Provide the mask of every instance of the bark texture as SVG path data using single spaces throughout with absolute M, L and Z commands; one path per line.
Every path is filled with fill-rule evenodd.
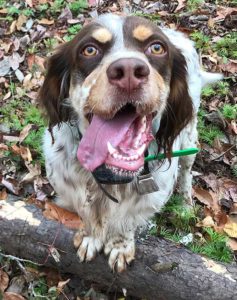
M 235 264 L 227 265 L 215 263 L 191 252 L 182 247 L 165 240 L 151 237 L 137 241 L 136 256 L 135 262 L 122 274 L 118 274 L 112 273 L 108 266 L 106 257 L 99 255 L 93 262 L 87 263 L 80 263 L 76 255 L 76 251 L 73 246 L 73 236 L 75 231 L 69 229 L 57 222 L 45 219 L 40 209 L 35 206 L 26 204 L 22 201 L 12 202 L 0 201 L 0 247 L 1 251 L 18 257 L 28 259 L 38 263 L 57 268 L 62 272 L 74 274 L 81 278 L 95 282 L 111 290 L 126 288 L 129 295 L 146 298 L 148 300 L 180 300 L 178 299 L 193 300 L 233 300 L 237 299 L 237 269 Z M 56 249 L 60 256 L 50 254 Z

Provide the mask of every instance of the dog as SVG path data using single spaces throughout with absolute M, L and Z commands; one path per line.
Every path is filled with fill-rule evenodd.
M 189 205 L 191 201 L 192 174 L 191 169 L 196 155 L 172 158 L 172 151 L 193 147 L 197 147 L 198 139 L 197 128 L 197 114 L 200 103 L 201 88 L 222 78 L 221 74 L 213 74 L 201 70 L 198 56 L 193 43 L 183 33 L 170 29 L 160 28 L 144 18 L 132 16 L 124 17 L 106 13 L 84 27 L 71 41 L 64 44 L 50 57 L 46 76 L 39 95 L 39 101 L 46 111 L 49 121 L 49 127 L 45 132 L 43 145 L 48 179 L 59 196 L 58 205 L 78 213 L 85 223 L 85 229 L 77 231 L 74 241 L 80 261 L 90 261 L 103 249 L 108 258 L 109 266 L 119 272 L 124 271 L 135 255 L 135 246 L 134 235 L 137 227 L 146 224 L 148 219 L 156 212 L 160 211 L 172 194 L 179 176 L 179 189 Z M 144 157 L 163 152 L 167 158 L 161 161 L 144 162 Z

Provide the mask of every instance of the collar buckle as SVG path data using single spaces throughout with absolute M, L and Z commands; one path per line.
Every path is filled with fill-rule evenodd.
M 138 194 L 143 195 L 148 194 L 159 191 L 159 188 L 153 177 L 151 173 L 146 173 L 148 174 L 140 175 L 137 177 L 137 181 L 136 183 Z

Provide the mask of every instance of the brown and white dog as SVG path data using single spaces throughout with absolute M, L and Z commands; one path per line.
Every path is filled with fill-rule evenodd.
M 85 231 L 79 231 L 73 242 L 78 249 L 78 255 L 81 261 L 91 261 L 102 248 L 109 257 L 109 264 L 112 269 L 116 268 L 120 273 L 134 258 L 135 251 L 134 234 L 137 226 L 143 224 L 167 202 L 172 193 L 178 177 L 180 190 L 189 202 L 191 198 L 191 169 L 195 156 L 167 159 L 161 164 L 156 161 L 149 163 L 149 169 L 158 187 L 153 193 L 142 195 L 138 192 L 137 180 L 144 167 L 144 153 L 155 154 L 162 151 L 168 154 L 172 151 L 197 146 L 197 112 L 199 107 L 201 88 L 206 84 L 221 79 L 221 75 L 204 72 L 200 68 L 199 59 L 192 42 L 181 33 L 168 29 L 159 28 L 147 20 L 137 17 L 124 17 L 108 14 L 101 16 L 81 30 L 73 40 L 61 46 L 49 60 L 48 71 L 40 93 L 40 101 L 46 110 L 50 125 L 44 136 L 44 147 L 47 175 L 59 198 L 59 204 L 78 213 L 85 223 Z M 118 203 L 111 201 L 112 196 Z

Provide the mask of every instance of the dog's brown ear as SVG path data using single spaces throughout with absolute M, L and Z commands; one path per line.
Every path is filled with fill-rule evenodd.
M 191 98 L 189 94 L 187 80 L 187 71 L 186 62 L 184 56 L 177 50 L 175 50 L 172 71 L 171 79 L 170 84 L 170 92 L 167 103 L 166 109 L 162 117 L 160 127 L 156 137 L 159 149 L 163 148 L 167 155 L 171 152 L 173 143 L 175 139 L 192 118 L 193 116 L 193 106 Z
M 49 125 L 53 126 L 69 119 L 69 111 L 66 107 L 62 107 L 62 101 L 67 98 L 68 98 L 70 81 L 70 52 L 69 54 L 70 48 L 67 43 L 59 48 L 56 53 L 51 56 L 48 61 L 47 72 L 43 85 L 40 90 L 38 99 L 40 104 L 46 112 L 46 114 L 49 120 Z

